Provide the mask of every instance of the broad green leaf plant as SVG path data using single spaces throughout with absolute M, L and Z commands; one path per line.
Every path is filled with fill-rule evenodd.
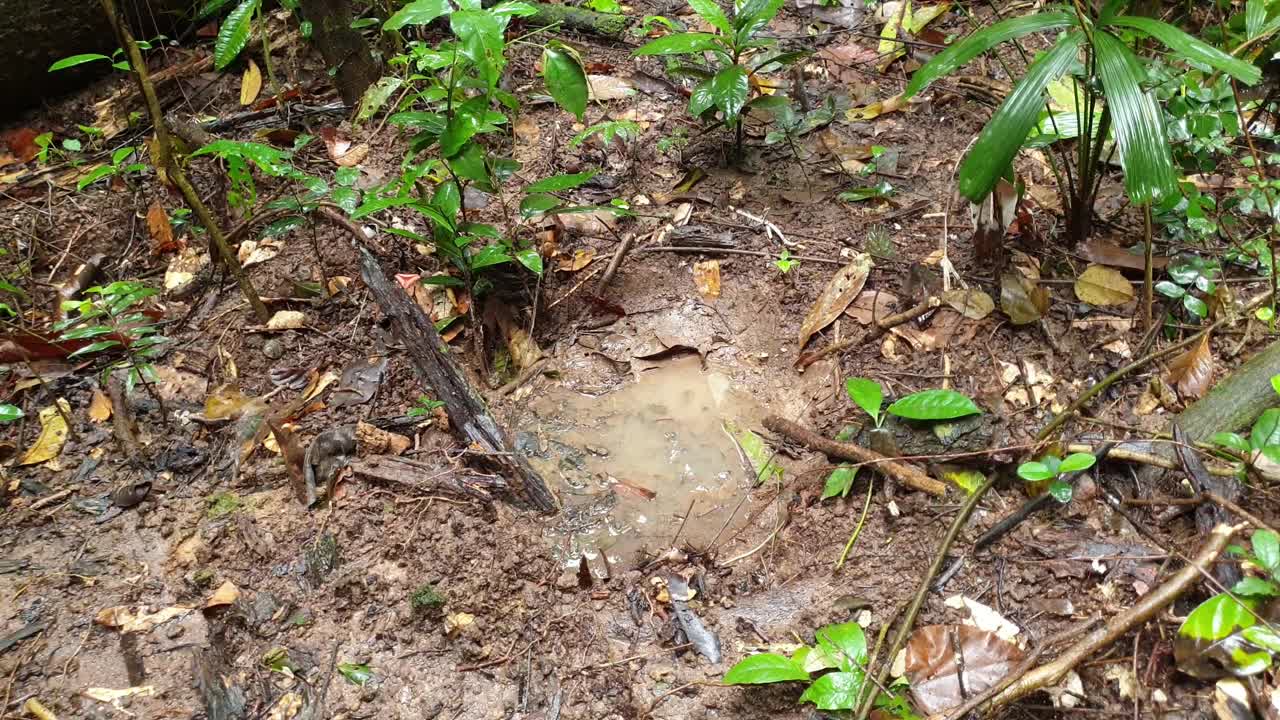
M 783 6 L 783 0 L 735 0 L 731 19 L 714 0 L 689 0 L 689 4 L 698 15 L 715 29 L 714 33 L 692 32 L 673 33 L 653 40 L 634 52 L 641 56 L 685 56 L 693 62 L 674 67 L 676 73 L 694 77 L 700 81 L 692 91 L 688 108 L 691 115 L 701 118 L 715 110 L 719 111 L 725 126 L 734 129 L 736 155 L 741 159 L 744 134 L 742 122 L 744 114 L 755 106 L 777 106 L 782 98 L 762 94 L 752 98 L 751 76 L 790 64 L 806 56 L 804 52 L 779 52 L 773 49 L 776 40 L 759 36 L 760 31 L 768 25 Z M 703 61 L 708 52 L 715 62 L 709 63 Z
M 1053 45 L 1036 57 L 981 132 L 958 171 L 959 191 L 973 203 L 981 203 L 1002 177 L 1010 173 L 1012 161 L 1046 108 L 1046 88 L 1067 75 L 1076 78 L 1077 145 L 1074 162 L 1063 153 L 1065 168 L 1054 165 L 1061 193 L 1067 202 L 1069 232 L 1074 242 L 1088 236 L 1104 149 L 1112 138 L 1131 203 L 1146 208 L 1178 193 L 1172 157 L 1160 107 L 1144 86 L 1148 71 L 1134 49 L 1153 41 L 1169 54 L 1167 59 L 1210 68 L 1251 85 L 1261 78 L 1257 66 L 1227 54 L 1162 21 L 1123 13 L 1127 0 L 1109 0 L 1097 17 L 1087 16 L 1081 4 L 1001 21 L 978 31 L 948 48 L 915 73 L 903 95 L 910 97 L 999 44 L 1046 31 L 1058 33 Z
M 103 381 L 115 369 L 125 370 L 124 386 L 128 394 L 138 382 L 150 386 L 157 378 L 152 362 L 167 350 L 168 338 L 160 334 L 160 326 L 140 309 L 147 297 L 155 296 L 159 291 L 140 283 L 131 281 L 120 281 L 84 290 L 85 299 L 65 302 L 61 307 L 69 316 L 53 326 L 60 341 L 93 340 L 68 355 L 68 359 L 121 352 L 125 358 L 111 361 L 103 370 Z
M 1175 648 L 1178 656 L 1202 655 L 1221 662 L 1230 673 L 1240 676 L 1256 675 L 1272 667 L 1280 648 L 1280 635 L 1273 624 L 1262 618 L 1263 606 L 1280 596 L 1280 537 L 1268 530 L 1258 529 L 1250 538 L 1251 552 L 1239 546 L 1231 546 L 1228 551 L 1242 558 L 1246 566 L 1254 572 L 1242 578 L 1229 591 L 1217 594 L 1197 606 L 1186 618 L 1179 628 Z

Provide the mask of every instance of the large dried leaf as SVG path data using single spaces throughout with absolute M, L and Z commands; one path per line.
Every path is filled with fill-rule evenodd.
M 1209 343 L 1209 334 L 1206 333 L 1199 342 L 1170 362 L 1166 380 L 1177 388 L 1179 394 L 1186 398 L 1201 398 L 1208 389 L 1213 378 L 1214 362 Z
M 132 608 L 125 606 L 116 606 L 103 609 L 97 613 L 95 620 L 98 624 L 127 633 L 147 632 L 157 625 L 187 614 L 191 612 L 192 608 L 181 606 L 172 606 L 161 609 L 155 612 L 148 612 L 145 607 Z
M 966 699 L 1000 682 L 1022 661 L 1023 653 L 1017 646 L 1000 638 L 996 634 L 965 625 L 933 625 L 920 628 L 913 633 L 907 645 L 905 669 L 917 708 L 925 714 L 933 715 L 962 704 Z M 963 678 L 958 677 L 957 649 L 963 665 Z
M 812 336 L 838 318 L 862 290 L 872 265 L 870 254 L 858 253 L 850 263 L 840 269 L 828 284 L 807 315 L 802 325 L 799 338 L 799 346 L 802 350 Z
M 1103 241 L 1092 240 L 1085 243 L 1082 255 L 1092 263 L 1137 270 L 1143 270 L 1145 265 L 1144 255 L 1140 252 L 1133 252 L 1116 244 Z M 1164 256 L 1153 256 L 1152 265 L 1154 269 L 1161 269 L 1168 265 L 1169 258 Z
M 70 415 L 71 409 L 69 404 L 65 399 L 59 398 L 56 404 L 41 409 L 39 416 L 41 431 L 36 441 L 27 451 L 18 463 L 20 465 L 31 465 L 45 462 L 54 458 L 60 453 L 68 435 L 68 427 L 65 417 Z
M 152 253 L 158 255 L 178 249 L 178 245 L 175 241 L 171 223 L 166 211 L 158 199 L 149 206 L 146 217 L 148 232 L 152 242 Z
M 880 290 L 866 290 L 861 293 L 844 313 L 863 325 L 869 325 L 893 314 L 893 308 L 898 305 L 898 299 L 896 295 Z
M 113 410 L 110 400 L 100 389 L 94 388 L 88 412 L 89 417 L 92 422 L 99 424 L 104 422 L 110 418 Z
M 1001 307 L 1015 326 L 1038 321 L 1048 309 L 1050 300 L 1047 288 L 1041 287 L 1031 280 L 1015 272 L 1007 272 L 1001 275 Z
M 257 98 L 261 90 L 262 84 L 262 75 L 260 70 L 256 63 L 250 58 L 242 77 L 242 81 L 240 93 L 240 104 L 243 106 L 251 105 Z
M 993 299 L 984 291 L 977 289 L 961 289 L 957 288 L 942 294 L 941 299 L 951 307 L 965 317 L 974 320 L 979 320 L 983 319 L 992 313 L 995 307 Z
M 1099 265 L 1089 265 L 1075 282 L 1074 288 L 1077 298 L 1087 304 L 1097 306 L 1122 305 L 1132 301 L 1136 295 L 1133 285 L 1117 270 Z

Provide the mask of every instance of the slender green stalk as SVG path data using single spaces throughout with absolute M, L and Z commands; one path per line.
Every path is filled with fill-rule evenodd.
M 1149 332 L 1153 326 L 1153 247 L 1152 214 L 1151 202 L 1143 204 L 1144 230 L 1144 283 L 1143 292 L 1144 330 Z
M 856 526 L 854 531 L 848 541 L 834 567 L 835 572 L 840 570 L 861 532 L 868 514 L 874 487 L 874 480 L 869 478 L 866 498 L 861 516 Z
M 264 68 L 268 79 L 268 88 L 273 96 L 279 95 L 279 88 L 274 74 L 271 56 L 271 49 L 267 32 L 267 19 L 261 3 L 259 1 L 258 8 L 259 29 L 261 38 L 264 64 Z

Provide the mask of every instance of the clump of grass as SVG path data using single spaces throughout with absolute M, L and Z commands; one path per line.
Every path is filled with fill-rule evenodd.
M 208 501 L 209 504 L 206 512 L 208 519 L 218 519 L 226 516 L 234 512 L 242 507 L 243 502 L 236 494 L 229 492 L 220 492 L 209 496 Z
M 410 598 L 411 609 L 416 612 L 422 612 L 430 610 L 437 610 L 444 606 L 446 600 L 436 589 L 433 584 L 424 584 L 414 591 Z

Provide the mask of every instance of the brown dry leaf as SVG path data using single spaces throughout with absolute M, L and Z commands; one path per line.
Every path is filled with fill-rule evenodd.
M 65 416 L 69 416 L 71 411 L 70 405 L 65 399 L 59 398 L 56 403 L 40 410 L 39 415 L 41 431 L 35 442 L 19 460 L 18 465 L 29 465 L 43 463 L 56 457 L 61 451 L 68 435 L 68 428 Z
M 403 435 L 386 431 L 361 421 L 356 425 L 356 433 L 357 447 L 361 455 L 399 455 L 414 445 L 411 439 Z
M 41 133 L 31 127 L 18 127 L 4 132 L 0 137 L 18 162 L 25 163 L 35 158 L 40 152 L 39 146 L 35 144 L 35 140 Z
M 325 143 L 329 155 L 334 163 L 342 167 L 353 167 L 359 164 L 368 154 L 369 148 L 366 143 L 355 144 L 350 140 L 339 135 L 335 128 L 322 128 L 316 132 Z
M 112 413 L 112 406 L 108 397 L 99 389 L 95 388 L 93 392 L 88 411 L 89 418 L 94 423 L 100 423 L 104 422 L 110 418 Z
M 633 83 L 628 79 L 614 76 L 593 74 L 587 76 L 590 93 L 590 99 L 594 101 L 606 101 L 624 99 L 634 96 L 637 92 Z
M 240 93 L 240 105 L 247 106 L 253 103 L 257 98 L 261 90 L 262 84 L 262 75 L 260 70 L 253 59 L 249 59 L 245 70 L 242 77 L 242 81 Z
M 1001 309 L 1007 314 L 1014 325 L 1027 324 L 1038 321 L 1049 308 L 1050 300 L 1048 289 L 1040 286 L 1031 280 L 1015 272 L 1004 272 L 1001 277 Z
M 529 367 L 543 356 L 543 352 L 527 331 L 515 318 L 508 306 L 496 301 L 490 301 L 485 307 L 486 322 L 497 326 L 511 356 L 512 361 L 519 370 Z
M 1171 361 L 1166 376 L 1166 381 L 1175 386 L 1179 394 L 1185 398 L 1201 398 L 1208 389 L 1213 378 L 1214 362 L 1209 343 L 1209 334 L 1205 332 L 1200 341 Z
M 175 250 L 179 247 L 175 240 L 170 220 L 163 206 L 158 199 L 149 206 L 146 217 L 146 223 L 152 243 L 152 253 L 158 255 Z
M 721 284 L 720 265 L 718 260 L 710 260 L 702 262 L 695 263 L 693 267 L 693 274 L 695 285 L 701 296 L 705 299 L 720 297 L 721 292 Z
M 1097 306 L 1122 305 L 1132 301 L 1135 296 L 1134 286 L 1117 270 L 1096 264 L 1089 266 L 1083 271 L 1074 284 L 1074 290 L 1078 299 L 1087 304 Z
M 276 241 L 264 239 L 260 241 L 246 240 L 240 244 L 237 255 L 242 267 L 250 267 L 271 260 L 280 253 L 280 244 Z
M 802 324 L 799 337 L 799 349 L 803 349 L 813 335 L 827 326 L 842 314 L 862 290 L 872 266 L 871 255 L 864 253 L 857 253 L 853 260 L 838 271 L 828 284 L 810 310 Z
M 143 608 L 132 609 L 126 606 L 117 606 L 104 609 L 96 615 L 95 620 L 98 624 L 126 633 L 145 632 L 162 623 L 174 618 L 183 616 L 190 612 L 192 608 L 180 606 L 172 606 L 150 613 Z
M 898 298 L 890 293 L 877 290 L 866 290 L 861 293 L 844 313 L 863 325 L 869 325 L 885 318 L 893 313 L 893 309 L 898 303 Z
M 235 584 L 229 581 L 224 581 L 215 591 L 206 602 L 204 606 L 206 608 L 229 605 L 234 604 L 240 596 L 240 590 Z
M 829 128 L 818 133 L 818 139 L 824 149 L 832 155 L 839 163 L 842 170 L 852 175 L 859 175 L 866 166 L 865 160 L 871 159 L 873 153 L 870 145 L 857 145 L 847 142 L 837 133 Z
M 299 329 L 305 326 L 307 321 L 305 314 L 301 311 L 284 310 L 276 312 L 267 322 L 266 328 L 270 330 L 276 330 Z
M 223 383 L 213 389 L 205 401 L 204 417 L 209 420 L 231 419 L 238 416 L 245 405 L 251 398 L 243 394 L 235 383 Z
M 871 120 L 883 115 L 900 110 L 908 105 L 910 101 L 900 93 L 890 98 L 863 106 L 851 108 L 846 114 L 847 119 L 851 121 L 862 121 Z
M 925 714 L 934 715 L 960 705 L 966 698 L 979 693 L 1000 682 L 1022 661 L 1023 653 L 1017 646 L 990 632 L 966 625 L 933 625 L 916 629 L 907 644 L 905 670 L 917 708 Z M 958 656 L 963 660 L 963 679 L 959 678 Z
M 974 320 L 982 320 L 995 310 L 994 300 L 984 291 L 977 289 L 963 289 L 957 288 L 942 294 L 941 300 L 965 317 Z
M 533 118 L 527 114 L 521 114 L 517 120 L 513 123 L 513 133 L 516 139 L 523 143 L 530 144 L 536 144 L 540 139 L 541 134 L 539 126 Z
M 1137 270 L 1143 270 L 1145 266 L 1145 258 L 1141 252 L 1133 252 L 1116 244 L 1104 241 L 1090 240 L 1083 245 L 1082 255 L 1092 263 Z M 1153 256 L 1152 261 L 1153 269 L 1163 269 L 1168 263 L 1170 258 L 1163 256 Z
M 591 248 L 576 250 L 571 258 L 567 257 L 561 258 L 556 268 L 562 272 L 576 272 L 588 266 L 595 259 L 595 250 Z
M 118 689 L 102 687 L 89 687 L 81 693 L 86 697 L 96 701 L 115 705 L 121 700 L 134 696 L 145 697 L 155 695 L 155 689 L 154 685 L 147 685 Z
M 195 276 L 209 261 L 209 255 L 197 248 L 187 247 L 179 251 L 172 259 L 165 272 L 163 283 L 165 290 L 173 290 L 190 282 Z

